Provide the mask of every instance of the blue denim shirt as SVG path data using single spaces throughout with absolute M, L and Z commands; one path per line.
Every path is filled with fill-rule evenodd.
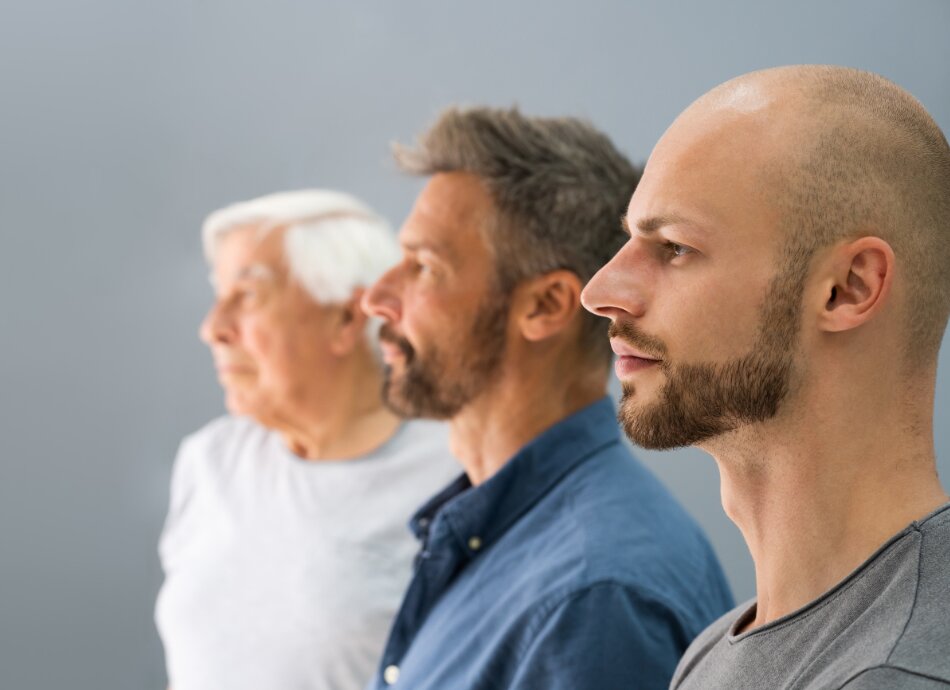
M 694 636 L 734 605 L 720 566 L 700 529 L 621 441 L 610 399 L 604 398 L 554 425 L 524 447 L 490 479 L 474 488 L 464 475 L 423 506 L 409 524 L 422 543 L 415 572 L 391 631 L 372 689 L 392 687 L 416 690 L 481 690 L 511 688 L 530 690 L 666 689 L 678 660 Z

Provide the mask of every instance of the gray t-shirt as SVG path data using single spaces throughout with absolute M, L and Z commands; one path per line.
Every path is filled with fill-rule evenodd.
M 670 690 L 819 690 L 950 690 L 950 503 L 893 537 L 856 571 L 826 594 L 796 612 L 743 634 L 735 634 L 756 612 L 752 601 L 723 616 L 696 639 L 679 663 Z

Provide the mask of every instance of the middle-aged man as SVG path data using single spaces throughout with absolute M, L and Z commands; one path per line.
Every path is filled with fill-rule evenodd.
M 625 393 L 620 416 L 631 439 L 652 449 L 697 444 L 716 458 L 721 472 L 723 505 L 746 537 L 756 565 L 757 599 L 724 616 L 695 642 L 680 664 L 672 687 L 684 690 L 791 688 L 874 690 L 950 688 L 950 505 L 936 475 L 932 423 L 938 352 L 950 309 L 950 150 L 943 134 L 918 101 L 882 77 L 852 69 L 812 66 L 774 69 L 740 77 L 714 89 L 687 108 L 658 142 L 625 217 L 631 239 L 588 285 L 583 295 L 585 306 L 612 320 L 611 336 Z
M 431 176 L 401 231 L 404 259 L 365 293 L 364 308 L 385 320 L 380 340 L 388 370 L 383 394 L 391 407 L 407 416 L 451 419 L 450 444 L 466 473 L 418 510 L 411 524 L 422 545 L 415 574 L 393 627 L 373 687 L 393 686 L 417 690 L 666 688 L 680 654 L 698 632 L 732 605 L 720 567 L 700 530 L 622 444 L 611 401 L 604 396 L 612 354 L 606 340 L 607 322 L 580 309 L 581 287 L 623 242 L 618 220 L 639 174 L 604 135 L 578 120 L 527 118 L 515 110 L 448 110 L 413 149 L 397 152 L 403 169 Z
M 207 218 L 202 232 L 217 297 L 200 330 L 210 348 L 231 415 L 214 421 L 184 441 L 175 464 L 170 509 L 159 551 L 166 576 L 155 612 L 165 649 L 169 680 L 174 690 L 336 690 L 362 687 L 370 678 L 409 577 L 416 544 L 404 527 L 419 501 L 459 472 L 450 456 L 443 425 L 416 421 L 403 423 L 382 405 L 382 368 L 375 342 L 378 325 L 370 327 L 358 305 L 363 290 L 399 257 L 395 236 L 385 221 L 353 196 L 328 190 L 303 190 L 269 195 L 221 209 Z

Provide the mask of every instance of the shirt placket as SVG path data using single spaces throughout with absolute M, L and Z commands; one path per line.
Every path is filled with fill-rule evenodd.
M 447 523 L 437 519 L 431 526 L 420 520 L 422 546 L 415 559 L 415 572 L 397 616 L 384 653 L 381 668 L 381 687 L 395 686 L 398 682 L 401 671 L 400 665 L 414 638 L 434 605 L 440 598 L 466 561 Z

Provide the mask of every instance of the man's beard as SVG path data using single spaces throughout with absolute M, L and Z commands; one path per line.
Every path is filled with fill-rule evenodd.
M 655 402 L 637 404 L 635 386 L 625 382 L 618 418 L 626 434 L 635 443 L 648 449 L 666 449 L 697 444 L 738 428 L 744 424 L 768 421 L 775 416 L 789 392 L 794 368 L 793 354 L 798 335 L 803 277 L 792 271 L 787 271 L 773 279 L 766 296 L 755 343 L 748 354 L 721 364 L 702 363 L 677 365 L 665 359 L 666 349 L 662 342 L 638 330 L 633 324 L 614 322 L 610 329 L 610 337 L 618 337 L 662 360 L 659 365 L 665 373 L 666 380 Z
M 468 336 L 459 341 L 466 351 L 459 349 L 451 361 L 444 350 L 434 342 L 421 357 L 406 339 L 398 336 L 387 323 L 380 329 L 380 339 L 397 345 L 404 355 L 405 367 L 400 377 L 394 376 L 391 366 L 386 368 L 382 394 L 385 404 L 394 412 L 404 417 L 415 418 L 450 419 L 496 380 L 504 353 L 510 300 L 509 295 L 496 290 L 492 292 L 476 313 Z

